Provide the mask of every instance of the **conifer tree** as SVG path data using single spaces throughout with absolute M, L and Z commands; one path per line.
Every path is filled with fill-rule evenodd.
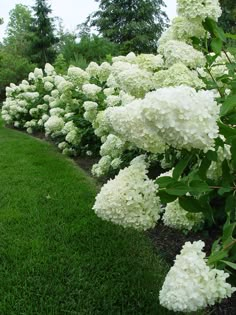
M 157 41 L 163 31 L 166 27 L 169 19 L 163 9 L 165 6 L 164 0 L 95 0 L 100 2 L 98 11 L 88 17 L 86 24 L 97 28 L 99 34 L 113 42 L 119 44 L 123 53 L 127 53 L 131 51 L 138 53 L 145 53 L 156 52 Z
M 52 11 L 50 6 L 48 5 L 47 0 L 36 0 L 35 6 L 33 8 L 34 12 L 34 16 L 32 26 L 32 36 L 31 40 L 32 44 L 31 46 L 32 54 L 32 61 L 38 64 L 38 66 L 43 67 L 47 62 L 52 63 L 55 59 L 56 55 L 55 44 L 59 41 L 54 34 L 54 30 L 55 28 L 53 23 L 53 19 L 49 16 Z

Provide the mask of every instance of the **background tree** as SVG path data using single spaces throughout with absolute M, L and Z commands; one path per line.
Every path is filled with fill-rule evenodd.
M 236 1 L 234 0 L 220 0 L 220 2 L 222 10 L 222 15 L 219 20 L 219 23 L 223 28 L 226 32 L 231 33 L 235 33 L 236 31 Z
M 34 16 L 32 25 L 31 29 L 33 34 L 31 37 L 31 47 L 32 61 L 36 63 L 41 67 L 44 67 L 45 63 L 50 62 L 48 63 L 53 63 L 56 55 L 56 51 L 55 44 L 59 41 L 54 34 L 55 28 L 53 23 L 53 19 L 49 17 L 49 16 L 52 11 L 50 7 L 47 3 L 47 0 L 36 0 L 36 4 L 33 8 L 34 12 Z
M 156 45 L 159 37 L 166 27 L 168 22 L 168 17 L 161 7 L 165 7 L 164 0 L 95 0 L 100 3 L 99 10 L 87 18 L 86 24 L 97 29 L 100 34 L 111 41 L 120 45 L 123 53 L 127 53 L 131 51 L 138 53 L 145 53 L 156 52 Z
M 16 4 L 16 6 L 10 11 L 9 16 L 9 22 L 7 26 L 6 35 L 7 35 L 4 41 L 4 45 L 9 47 L 8 48 L 12 53 L 19 54 L 25 57 L 29 54 L 29 48 L 30 44 L 29 39 L 30 29 L 32 21 L 32 13 L 30 9 L 26 6 L 21 4 Z

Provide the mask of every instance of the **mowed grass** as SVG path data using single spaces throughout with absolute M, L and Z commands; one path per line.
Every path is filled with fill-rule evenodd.
M 156 254 L 145 234 L 128 229 L 124 229 L 99 219 L 91 210 L 97 190 L 95 183 L 81 170 L 58 152 L 49 144 L 16 131 L 0 127 L 0 315 L 66 314 L 97 315 L 140 314 L 144 315 L 171 314 L 159 305 L 158 294 L 165 276 L 169 268 L 161 258 Z

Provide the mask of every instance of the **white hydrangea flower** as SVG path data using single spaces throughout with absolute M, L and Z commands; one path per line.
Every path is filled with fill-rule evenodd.
M 103 219 L 127 227 L 132 227 L 138 230 L 146 230 L 155 226 L 156 223 L 160 216 L 160 201 L 156 194 L 157 187 L 154 182 L 148 178 L 146 166 L 144 163 L 134 163 L 129 167 L 122 170 L 119 173 L 114 179 L 107 182 L 102 188 L 100 192 L 97 196 L 93 208 L 96 214 Z
M 167 70 L 163 70 L 159 71 L 154 74 L 154 82 L 155 88 L 158 88 L 172 86 L 178 86 L 183 85 L 190 86 L 197 89 L 200 89 L 205 87 L 205 83 L 198 77 L 198 72 L 194 70 L 191 70 L 183 64 L 181 63 L 176 63 Z
M 53 66 L 51 64 L 47 63 L 45 65 L 45 73 L 49 76 L 53 75 L 54 73 L 55 75 L 55 70 Z
M 100 155 L 103 156 L 108 155 L 112 157 L 113 158 L 119 157 L 121 154 L 124 148 L 125 143 L 118 137 L 112 134 L 109 134 L 106 140 L 102 145 L 100 149 Z
M 44 111 L 47 111 L 48 109 L 48 105 L 46 104 L 39 104 L 38 106 L 37 104 L 37 109 Z
M 15 121 L 14 123 L 14 127 L 17 128 L 21 127 L 20 126 L 20 122 L 19 121 Z
M 35 80 L 35 76 L 33 72 L 30 72 L 28 76 L 28 80 L 31 81 L 31 80 L 34 81 Z
M 139 68 L 139 66 L 135 64 L 130 64 L 126 62 L 115 62 L 112 66 L 112 74 L 111 72 L 112 77 L 107 81 L 108 86 L 114 88 L 118 87 L 122 90 L 131 95 L 137 97 L 143 97 L 146 92 L 150 91 L 153 87 L 152 73 L 143 69 Z
M 64 126 L 64 122 L 63 118 L 56 116 L 52 116 L 45 122 L 44 126 L 46 131 L 46 133 L 50 133 L 60 131 L 62 130 Z
M 80 140 L 78 136 L 77 129 L 73 129 L 75 130 L 71 130 L 66 136 L 65 140 L 69 143 L 74 145 L 78 144 Z
M 224 298 L 230 297 L 236 289 L 226 282 L 226 280 L 230 275 L 222 270 L 219 270 L 209 267 L 205 258 L 205 254 L 202 250 L 205 244 L 201 241 L 197 241 L 192 243 L 186 242 L 181 251 L 180 255 L 176 255 L 175 265 L 171 268 L 166 277 L 162 288 L 159 295 L 161 305 L 174 312 L 194 312 L 205 308 L 219 302 Z
M 105 136 L 109 133 L 110 129 L 109 124 L 105 116 L 105 112 L 103 111 L 99 111 L 97 115 L 95 120 L 94 120 L 92 124 L 94 129 L 95 134 L 99 137 Z
M 63 150 L 68 147 L 68 143 L 64 141 L 65 142 L 62 142 L 58 144 L 58 148 L 61 150 Z
M 72 81 L 78 85 L 81 85 L 89 82 L 90 76 L 87 72 L 83 70 L 78 67 L 69 67 L 68 72 L 68 76 Z
M 77 128 L 74 123 L 73 121 L 70 121 L 66 123 L 65 124 L 62 130 L 63 135 L 64 134 L 67 134 L 72 131 L 75 130 L 77 130 Z
M 59 95 L 59 91 L 56 89 L 51 91 L 51 95 L 53 98 L 57 98 Z
M 43 77 L 43 70 L 38 68 L 35 68 L 34 73 L 35 80 L 36 79 L 42 79 Z
M 107 97 L 115 93 L 115 89 L 113 88 L 105 88 L 103 91 L 104 93 Z
M 30 127 L 29 126 L 26 130 L 27 133 L 32 134 L 33 133 L 33 129 Z
M 92 99 L 96 99 L 97 97 L 97 95 L 100 91 L 101 93 L 102 88 L 98 86 L 95 84 L 85 84 L 82 86 L 82 90 L 87 97 Z
M 155 71 L 163 67 L 164 65 L 164 61 L 162 56 L 161 55 L 145 54 L 141 54 L 137 56 L 136 61 L 136 62 L 139 66 L 139 67 L 148 71 Z
M 208 17 L 217 21 L 220 16 L 221 16 L 222 12 L 219 1 L 217 0 L 203 0 L 205 1 L 199 0 L 177 0 L 177 11 L 180 16 L 184 16 L 191 19 L 196 18 L 200 18 L 204 20 Z
M 126 106 L 120 107 L 108 108 L 105 112 L 105 116 L 111 127 L 117 135 L 129 142 L 133 143 L 138 147 L 153 153 L 162 153 L 165 149 L 165 143 L 172 146 L 177 149 L 185 149 L 190 150 L 194 148 L 206 151 L 210 149 L 214 148 L 214 140 L 218 135 L 218 130 L 217 121 L 219 117 L 219 107 L 214 99 L 214 93 L 210 91 L 197 91 L 190 87 L 184 86 L 163 88 L 147 94 L 143 100 L 136 100 Z
M 51 91 L 53 89 L 54 85 L 50 82 L 45 82 L 44 85 L 45 90 L 47 91 Z
M 101 82 L 105 82 L 108 78 L 111 72 L 111 66 L 108 62 L 104 62 L 100 65 L 98 77 L 100 81 Z
M 65 110 L 61 108 L 57 107 L 50 109 L 49 114 L 50 112 L 50 116 L 62 116 L 64 114 Z
M 119 95 L 122 107 L 124 105 L 126 105 L 130 103 L 134 100 L 135 100 L 135 97 L 129 94 L 124 92 L 125 91 L 120 91 Z
M 71 82 L 64 80 L 65 81 L 61 81 L 57 86 L 57 88 L 60 93 L 64 93 L 69 90 L 73 89 L 73 84 Z
M 97 115 L 97 111 L 98 105 L 96 102 L 88 101 L 87 101 L 83 103 L 83 106 L 85 110 L 84 117 L 87 120 L 91 122 L 93 122 L 95 119 Z
M 181 41 L 175 40 L 171 40 L 169 41 L 163 45 L 159 46 L 158 51 L 164 55 L 165 61 L 166 66 L 169 67 L 179 62 L 193 69 L 200 67 L 204 67 L 206 63 L 206 59 L 203 53 L 193 48 L 192 46 L 185 43 Z
M 122 165 L 122 160 L 120 158 L 116 158 L 112 160 L 111 164 L 111 168 L 115 170 L 119 168 L 120 168 L 121 163 Z
M 178 16 L 172 20 L 172 22 L 171 26 L 170 26 L 173 37 L 172 39 L 183 41 L 191 44 L 192 40 L 191 41 L 191 37 L 204 38 L 206 34 L 206 32 L 202 24 L 202 20 L 201 18 L 189 19 L 183 16 Z
M 112 107 L 120 105 L 121 101 L 121 100 L 119 95 L 109 95 L 105 100 L 106 106 L 108 107 Z
M 85 70 L 89 75 L 89 76 L 93 77 L 97 77 L 99 75 L 100 69 L 99 65 L 95 62 L 90 62 L 88 66 Z
M 136 145 L 137 147 L 153 153 L 163 153 L 166 147 L 164 141 L 160 137 L 155 129 L 150 127 L 147 123 L 142 112 L 142 100 L 135 100 L 129 104 L 125 106 L 119 107 L 112 107 L 108 108 L 105 112 L 105 116 L 110 126 L 119 137 L 125 141 L 130 142 Z
M 94 164 L 91 171 L 93 176 L 98 177 L 99 177 L 103 176 L 107 174 L 109 170 L 111 165 L 112 159 L 110 156 L 106 155 L 101 158 L 97 164 Z
M 204 218 L 202 213 L 192 213 L 188 212 L 182 208 L 179 204 L 178 200 L 175 201 L 166 205 L 165 210 L 162 220 L 163 218 L 164 225 L 168 226 L 172 228 L 184 231 L 189 231 L 193 229 L 193 227 L 196 231 L 201 225 L 204 221 Z

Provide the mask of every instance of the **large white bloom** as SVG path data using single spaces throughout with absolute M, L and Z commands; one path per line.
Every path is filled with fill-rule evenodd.
M 154 74 L 154 82 L 155 88 L 165 87 L 170 86 L 177 86 L 184 85 L 193 87 L 197 89 L 204 88 L 205 86 L 204 82 L 198 77 L 198 75 L 197 71 L 193 70 L 191 70 L 183 64 L 181 63 L 176 63 L 167 70 L 163 70 L 159 71 Z
M 150 180 L 146 174 L 147 172 L 145 163 L 137 162 L 119 172 L 119 174 L 114 179 L 107 182 L 102 188 L 100 192 L 97 196 L 93 208 L 96 214 L 103 219 L 127 227 L 132 227 L 139 230 L 146 230 L 155 226 L 156 223 L 160 216 L 160 203 L 159 199 L 156 195 L 156 191 L 157 187 L 152 180 Z
M 218 0 L 177 0 L 177 9 L 178 13 L 180 16 L 184 16 L 188 18 L 196 18 L 196 17 L 200 18 L 204 20 L 208 17 L 214 19 L 216 22 L 221 15 L 222 11 Z
M 191 38 L 194 37 L 200 38 L 204 38 L 206 34 L 206 32 L 202 24 L 202 20 L 201 18 L 189 19 L 183 16 L 179 16 L 175 18 L 174 18 L 170 27 L 172 36 L 171 40 L 172 39 L 183 41 L 188 43 L 192 42 Z
M 112 134 L 109 134 L 106 140 L 102 145 L 100 149 L 100 155 L 103 156 L 108 155 L 112 157 L 113 158 L 119 157 L 121 154 L 124 148 L 124 144 L 125 144 L 121 139 L 116 136 Z
M 214 147 L 214 140 L 218 135 L 218 130 L 217 121 L 219 117 L 219 108 L 215 102 L 213 92 L 209 91 L 197 91 L 191 87 L 183 86 L 176 87 L 162 88 L 147 94 L 143 100 L 136 100 L 127 105 L 122 107 L 108 108 L 105 112 L 105 116 L 116 134 L 127 141 L 133 143 L 138 147 L 153 153 L 160 153 L 164 151 L 165 147 L 164 142 L 178 149 L 186 149 L 190 150 L 194 148 L 206 151 Z
M 144 97 L 145 93 L 149 91 L 153 88 L 152 73 L 141 68 L 137 65 L 119 61 L 120 62 L 115 62 L 112 66 L 112 71 L 111 75 L 108 79 L 107 83 L 109 87 L 114 87 L 114 88 L 118 87 L 122 90 L 131 95 L 137 97 Z
M 180 255 L 176 256 L 175 264 L 170 270 L 166 277 L 159 296 L 161 305 L 175 312 L 179 311 L 184 312 L 193 312 L 206 307 L 222 300 L 223 298 L 230 297 L 236 289 L 231 287 L 232 286 L 225 281 L 230 276 L 222 270 L 219 270 L 211 268 L 206 264 L 205 254 L 202 250 L 205 244 L 201 241 L 191 243 L 186 242 L 181 251 Z
M 45 122 L 44 126 L 47 133 L 55 132 L 60 131 L 62 130 L 64 126 L 64 122 L 63 118 L 56 116 L 52 116 Z
M 203 53 L 195 49 L 190 45 L 189 45 L 184 42 L 176 40 L 170 40 L 164 44 L 159 46 L 158 51 L 164 56 L 166 65 L 168 67 L 180 62 L 189 67 L 193 69 L 199 67 L 203 67 L 206 63 L 206 59 Z
M 89 98 L 94 99 L 96 98 L 98 93 L 103 89 L 95 84 L 84 84 L 82 87 L 82 89 L 85 95 Z
M 179 230 L 189 231 L 193 229 L 194 228 L 196 229 L 200 227 L 200 226 L 203 222 L 203 214 L 201 213 L 192 213 L 188 212 L 182 208 L 179 204 L 178 200 L 175 201 L 166 205 L 163 217 L 163 221 L 165 225 Z
M 130 104 L 120 107 L 114 107 L 108 108 L 105 112 L 105 116 L 110 126 L 119 137 L 125 141 L 131 142 L 137 146 L 137 147 L 153 153 L 163 153 L 165 150 L 165 143 L 163 139 L 159 136 L 157 130 L 153 128 L 147 123 L 143 114 L 143 100 L 133 100 Z

